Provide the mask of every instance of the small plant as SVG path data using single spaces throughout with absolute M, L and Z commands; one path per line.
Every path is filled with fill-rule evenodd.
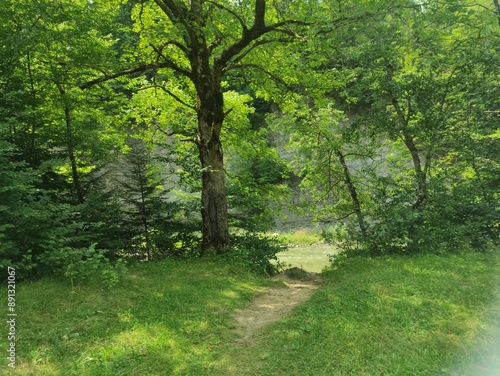
M 58 274 L 63 275 L 70 279 L 73 290 L 75 283 L 94 281 L 101 283 L 107 288 L 111 288 L 117 284 L 126 270 L 123 260 L 119 259 L 112 263 L 105 255 L 105 250 L 96 250 L 97 243 L 93 243 L 87 248 L 81 248 L 61 247 L 49 253 L 48 252 L 40 256 L 40 263 L 50 266 Z

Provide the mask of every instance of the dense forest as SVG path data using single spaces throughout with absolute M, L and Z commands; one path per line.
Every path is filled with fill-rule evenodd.
M 294 210 L 320 227 L 325 241 L 336 243 L 346 251 L 374 254 L 432 252 L 479 251 L 499 241 L 500 219 L 500 7 L 497 0 L 274 0 L 104 0 L 5 0 L 0 17 L 0 265 L 16 267 L 19 277 L 36 277 L 50 272 L 83 279 L 97 272 L 110 284 L 115 283 L 127 259 L 153 260 L 168 257 L 231 257 L 268 271 L 279 244 L 262 234 L 277 231 L 274 221 L 281 209 Z

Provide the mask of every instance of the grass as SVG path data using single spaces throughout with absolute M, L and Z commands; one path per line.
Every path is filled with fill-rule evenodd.
M 237 268 L 204 261 L 168 262 L 133 266 L 126 282 L 108 292 L 97 285 L 81 287 L 73 294 L 67 283 L 50 279 L 17 284 L 17 368 L 8 375 L 173 375 L 302 375 L 434 375 L 487 374 L 491 361 L 500 361 L 496 352 L 487 353 L 488 341 L 500 338 L 500 302 L 491 300 L 498 285 L 499 257 L 494 254 L 469 253 L 456 255 L 366 258 L 347 259 L 325 274 L 325 283 L 308 302 L 294 310 L 291 315 L 260 331 L 252 341 L 237 344 L 231 313 L 251 300 L 252 296 L 271 283 L 266 280 Z M 1 340 L 0 351 L 6 352 L 6 341 Z M 1 299 L 6 303 L 6 292 L 2 290 Z M 0 364 L 0 373 L 9 369 Z M 475 372 L 462 373 L 467 367 Z
M 288 317 L 262 331 L 253 343 L 244 348 L 237 348 L 227 355 L 228 375 L 469 375 L 496 375 L 500 368 L 500 357 L 494 346 L 500 337 L 500 302 L 493 300 L 493 291 L 498 288 L 499 256 L 473 253 L 466 255 L 446 255 L 440 256 L 424 255 L 411 257 L 357 258 L 349 259 L 325 274 L 325 286 L 316 293 L 311 300 L 298 308 Z
M 93 375 L 97 376 L 136 375 L 197 375 L 210 374 L 211 365 L 216 359 L 217 350 L 231 339 L 231 312 L 247 303 L 254 294 L 270 282 L 237 268 L 199 261 L 136 264 L 131 270 L 129 278 L 120 286 L 108 291 L 102 290 L 97 285 L 80 287 L 75 294 L 71 293 L 69 285 L 60 281 L 42 280 L 30 283 L 19 283 L 16 302 L 17 314 L 17 360 L 16 369 L 8 375 Z M 5 341 L 1 341 L 0 351 L 6 352 Z M 0 373 L 8 368 L 1 365 Z

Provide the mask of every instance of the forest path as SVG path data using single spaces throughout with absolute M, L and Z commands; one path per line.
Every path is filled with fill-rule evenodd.
M 274 280 L 279 280 L 283 282 L 284 286 L 273 286 L 257 296 L 248 306 L 235 312 L 233 316 L 237 324 L 236 330 L 240 337 L 237 342 L 245 342 L 251 339 L 256 332 L 261 328 L 275 322 L 289 314 L 297 306 L 307 301 L 321 284 L 322 280 L 321 275 L 317 273 L 309 273 L 293 267 L 289 272 L 273 277 Z

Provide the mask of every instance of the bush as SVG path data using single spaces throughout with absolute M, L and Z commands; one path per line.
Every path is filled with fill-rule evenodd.
M 436 192 L 423 207 L 416 209 L 410 206 L 399 203 L 393 203 L 380 206 L 376 214 L 376 221 L 370 222 L 370 235 L 363 247 L 372 254 L 407 253 L 434 253 L 453 252 L 467 248 L 478 251 L 487 249 L 491 243 L 497 243 L 499 238 L 500 211 L 492 204 L 482 201 L 475 201 L 469 193 L 465 194 L 459 188 L 451 192 Z
M 278 260 L 277 253 L 286 249 L 286 246 L 275 237 L 269 237 L 253 233 L 245 233 L 247 234 L 234 236 L 232 240 L 232 245 L 219 255 L 220 260 L 241 265 L 250 270 L 259 274 L 273 275 L 279 272 L 283 269 L 283 265 Z
M 150 237 L 152 248 L 152 256 L 155 259 L 170 258 L 198 258 L 201 254 L 201 236 L 199 233 L 200 224 L 196 221 L 176 221 L 174 220 L 170 221 L 165 220 L 157 221 L 151 225 L 154 226 L 150 232 Z
M 112 263 L 105 255 L 105 250 L 96 250 L 96 243 L 92 243 L 88 248 L 79 248 L 61 247 L 39 256 L 39 262 L 49 268 L 57 274 L 62 275 L 70 279 L 72 286 L 76 283 L 88 282 L 92 281 L 102 283 L 106 288 L 110 288 L 116 285 L 124 274 L 126 270 L 123 260 L 119 259 Z

